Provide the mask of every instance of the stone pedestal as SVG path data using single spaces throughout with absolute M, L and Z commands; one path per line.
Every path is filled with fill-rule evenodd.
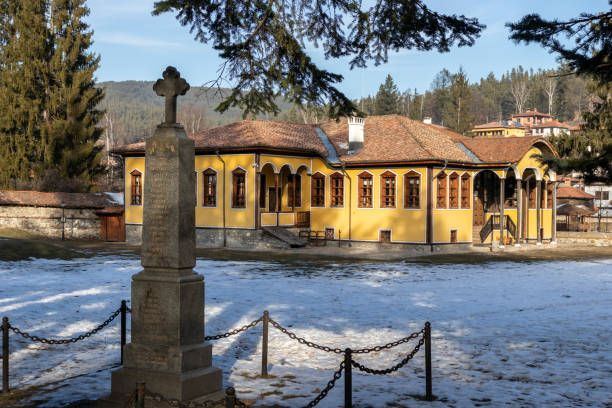
M 132 297 L 131 343 L 125 346 L 124 366 L 112 373 L 112 386 L 111 397 L 115 400 L 134 391 L 136 382 L 144 381 L 148 390 L 168 398 L 186 401 L 219 394 L 222 390 L 222 371 L 212 366 L 212 346 L 204 341 L 204 286 L 203 277 L 193 272 L 195 264 L 195 217 L 194 142 L 186 136 L 182 126 L 170 124 L 159 125 L 154 135 L 146 141 L 146 159 L 144 179 L 144 193 L 142 259 L 143 271 L 133 276 L 132 287 Z

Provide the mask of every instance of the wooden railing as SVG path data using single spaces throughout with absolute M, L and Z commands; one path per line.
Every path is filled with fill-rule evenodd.
M 495 230 L 501 230 L 500 219 L 501 219 L 499 214 L 494 214 L 490 216 L 490 217 L 482 228 L 480 234 L 481 242 L 485 242 L 489 235 Z M 505 227 L 515 241 L 516 239 L 517 227 L 513 220 L 507 215 L 505 215 Z

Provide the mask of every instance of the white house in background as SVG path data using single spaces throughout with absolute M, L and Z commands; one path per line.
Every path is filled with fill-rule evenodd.
M 531 135 L 536 136 L 548 137 L 552 135 L 558 136 L 562 132 L 571 133 L 573 127 L 569 125 L 560 122 L 556 120 L 550 120 L 548 121 L 531 125 Z
M 606 185 L 602 183 L 595 183 L 590 185 L 585 186 L 584 190 L 589 193 L 595 196 L 594 205 L 601 209 L 601 217 L 612 217 L 612 185 Z

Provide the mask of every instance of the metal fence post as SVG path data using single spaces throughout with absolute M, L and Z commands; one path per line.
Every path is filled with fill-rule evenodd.
M 136 408 L 144 408 L 145 404 L 145 389 L 146 383 L 144 382 L 137 382 L 136 389 L 137 389 L 136 402 Z
M 262 359 L 261 376 L 265 378 L 268 376 L 267 368 L 268 362 L 268 332 L 269 316 L 269 312 L 266 310 L 263 315 L 262 343 Z
M 225 407 L 228 408 L 235 408 L 236 403 L 236 399 L 235 390 L 233 387 L 228 387 L 226 390 L 226 400 L 225 398 L 226 403 Z
M 2 322 L 2 365 L 3 387 L 3 393 L 9 393 L 9 324 L 8 317 L 3 317 Z
M 426 401 L 433 401 L 432 386 L 432 376 L 431 353 L 431 329 L 430 322 L 426 322 L 425 325 L 424 339 L 425 341 L 425 360 L 426 382 Z
M 350 348 L 346 348 L 345 351 L 345 408 L 352 408 L 352 368 L 351 364 L 352 358 L 352 351 Z
M 126 343 L 126 320 L 127 308 L 126 301 L 122 299 L 120 308 L 121 312 L 121 364 L 123 364 L 124 360 L 124 347 Z

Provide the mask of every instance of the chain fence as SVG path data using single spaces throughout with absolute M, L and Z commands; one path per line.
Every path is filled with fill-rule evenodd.
M 26 339 L 36 342 L 53 345 L 60 345 L 78 342 L 90 337 L 106 327 L 121 313 L 121 307 L 115 311 L 101 324 L 95 328 L 90 331 L 86 333 L 73 338 L 67 339 L 50 339 L 41 337 L 25 332 L 9 323 L 8 328 L 17 334 Z
M 430 323 L 426 322 L 424 328 L 405 337 L 385 344 L 366 348 L 355 349 L 334 347 L 315 343 L 297 335 L 269 317 L 268 310 L 262 316 L 239 328 L 221 334 L 203 337 L 205 341 L 217 340 L 240 334 L 255 327 L 263 321 L 262 340 L 262 377 L 267 378 L 268 344 L 268 324 L 299 343 L 324 352 L 344 355 L 344 359 L 323 390 L 304 407 L 312 408 L 325 398 L 344 372 L 345 376 L 345 407 L 352 407 L 352 367 L 369 374 L 380 375 L 386 375 L 398 371 L 414 358 L 423 345 L 425 345 L 426 385 L 425 399 L 431 402 L 433 398 L 431 381 L 431 346 Z M 126 314 L 132 312 L 124 299 L 119 308 L 112 313 L 105 321 L 93 329 L 76 337 L 67 339 L 51 339 L 33 335 L 13 326 L 5 316 L 0 330 L 2 334 L 3 390 L 6 394 L 9 390 L 8 353 L 8 340 L 9 330 L 30 341 L 53 345 L 64 345 L 84 340 L 94 335 L 105 328 L 121 314 L 121 364 L 123 364 L 123 348 L 126 343 Z M 416 346 L 398 363 L 386 369 L 376 369 L 363 365 L 352 358 L 352 354 L 365 354 L 384 351 L 391 349 L 416 339 L 418 339 Z M 171 408 L 206 408 L 219 407 L 219 401 L 193 402 L 184 403 L 176 399 L 167 398 L 160 394 L 149 391 L 139 385 L 137 391 L 131 396 L 126 407 L 137 407 L 144 406 L 144 397 L 166 405 Z M 223 405 L 229 408 L 239 406 L 245 406 L 235 395 L 235 390 L 230 387 L 226 391 L 225 401 L 231 401 Z

